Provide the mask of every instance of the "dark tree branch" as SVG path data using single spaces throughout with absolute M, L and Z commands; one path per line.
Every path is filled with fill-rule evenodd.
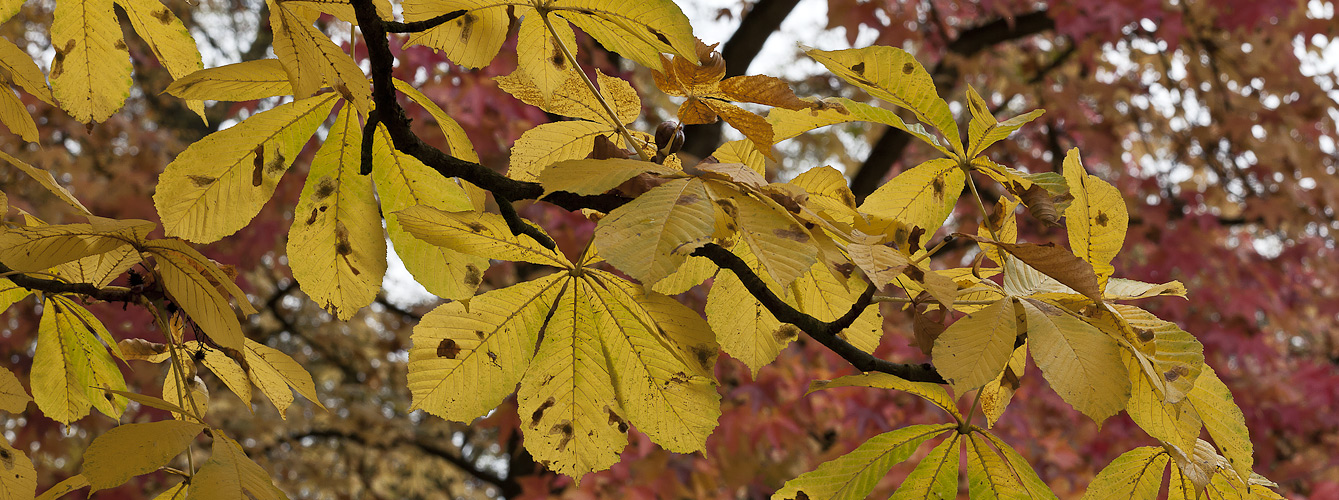
M 147 297 L 151 290 L 111 286 L 101 288 L 89 283 L 71 283 L 18 273 L 3 264 L 0 264 L 0 273 L 15 285 L 30 291 L 40 291 L 47 294 L 77 294 L 101 301 L 110 302 L 135 303 L 142 297 Z
M 742 259 L 720 246 L 708 243 L 691 254 L 706 257 L 719 267 L 734 272 L 749 292 L 780 321 L 794 325 L 862 371 L 888 373 L 913 382 L 947 383 L 931 364 L 909 364 L 895 363 L 880 359 L 859 349 L 838 336 L 841 331 L 850 326 L 871 302 L 876 287 L 870 285 L 861 295 L 846 314 L 831 322 L 822 322 L 811 316 L 803 313 L 786 303 L 772 292 L 761 278 L 756 275 Z
M 367 447 L 383 449 L 399 445 L 405 445 L 413 447 L 430 456 L 444 460 L 464 472 L 482 481 L 490 484 L 504 491 L 519 491 L 514 482 L 491 471 L 481 468 L 475 463 L 454 454 L 442 448 L 430 439 L 419 437 L 411 439 L 402 438 L 393 440 L 385 444 L 372 443 L 359 434 L 345 432 L 333 429 L 313 429 L 308 431 L 291 435 L 285 437 L 284 441 L 290 442 L 299 441 L 306 437 L 317 438 L 331 438 L 349 441 Z
M 442 24 L 463 16 L 466 12 L 465 10 L 456 10 L 427 20 L 403 23 L 392 21 L 384 21 L 385 30 L 392 33 L 412 33 L 426 31 Z
M 800 0 L 758 0 L 743 17 L 739 27 L 720 50 L 726 69 L 725 78 L 744 75 L 771 34 L 775 32 Z M 685 126 L 686 142 L 680 150 L 698 157 L 704 157 L 711 153 L 720 144 L 722 122 L 718 121 L 711 124 Z
M 997 44 L 1026 37 L 1054 29 L 1054 23 L 1045 9 L 1015 17 L 1012 23 L 1004 19 L 999 19 L 981 26 L 964 31 L 946 47 L 946 56 L 930 71 L 940 96 L 945 97 L 955 88 L 958 77 L 958 68 L 952 61 L 953 57 L 971 57 Z M 871 153 L 852 179 L 852 190 L 858 200 L 862 201 L 880 185 L 882 180 L 910 143 L 910 135 L 891 128 L 886 129 L 873 147 Z M 962 140 L 951 136 L 948 140 Z

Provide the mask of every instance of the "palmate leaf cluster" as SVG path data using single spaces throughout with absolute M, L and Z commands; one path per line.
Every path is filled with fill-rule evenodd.
M 983 152 L 1042 114 L 1041 109 L 998 122 L 981 96 L 968 89 L 966 135 L 920 63 L 902 49 L 886 47 L 806 52 L 834 74 L 896 110 L 845 98 L 799 98 L 772 76 L 723 78 L 719 55 L 696 39 L 682 12 L 670 0 L 509 2 L 404 0 L 405 23 L 395 23 L 388 2 L 269 0 L 276 58 L 203 69 L 189 33 L 171 11 L 151 0 L 115 1 L 175 81 L 166 91 L 202 114 L 202 102 L 292 96 L 292 100 L 197 141 L 163 169 L 154 199 L 166 238 L 149 238 L 153 221 L 104 219 L 91 213 L 45 171 L 1 152 L 0 159 L 29 175 L 88 221 L 50 226 L 27 212 L 0 232 L 0 307 L 37 295 L 43 304 L 29 393 L 10 371 L 0 371 L 0 409 L 19 413 L 32 400 L 44 416 L 68 424 L 96 411 L 118 419 L 130 401 L 171 412 L 172 420 L 122 425 L 98 437 L 84 455 L 84 472 L 46 492 L 110 488 L 167 466 L 203 435 L 212 441 L 210 458 L 168 493 L 193 498 L 284 497 L 261 468 L 208 419 L 209 396 L 194 373 L 202 365 L 248 404 L 255 387 L 284 413 L 296 392 L 320 406 L 311 376 L 287 355 L 244 337 L 236 312 L 256 313 L 227 271 L 187 244 L 217 242 L 251 223 L 319 128 L 327 131 L 311 163 L 289 234 L 288 253 L 294 277 L 311 298 L 342 320 L 374 300 L 386 269 L 387 238 L 420 284 L 446 300 L 415 327 L 406 380 L 416 409 L 468 423 L 516 393 L 525 447 L 544 467 L 577 478 L 616 464 L 633 427 L 670 452 L 702 451 L 721 414 L 713 367 L 722 350 L 757 372 L 798 336 L 808 334 L 871 372 L 814 383 L 812 390 L 854 386 L 914 393 L 946 412 L 946 423 L 897 428 L 785 484 L 776 499 L 865 498 L 891 467 L 930 446 L 893 498 L 955 497 L 963 454 L 971 498 L 1053 496 L 1025 459 L 990 431 L 1005 410 L 1030 357 L 1063 400 L 1098 423 L 1124 410 L 1161 446 L 1129 450 L 1096 477 L 1088 496 L 1151 498 L 1159 493 L 1165 465 L 1172 462 L 1170 497 L 1274 498 L 1268 480 L 1255 474 L 1245 420 L 1192 335 L 1127 302 L 1186 293 L 1179 283 L 1145 283 L 1113 276 L 1129 217 L 1119 190 L 1085 170 L 1076 149 L 1065 158 L 1062 172 L 1030 174 L 992 162 Z M 536 126 L 516 141 L 507 177 L 457 171 L 405 150 L 387 106 L 400 93 L 434 117 L 456 162 L 479 161 L 461 127 L 425 95 L 388 74 L 371 77 L 313 23 L 322 13 L 351 24 L 377 22 L 467 68 L 488 65 L 519 17 L 519 67 L 496 84 L 519 100 L 570 120 Z M 128 95 L 131 70 L 111 2 L 60 0 L 50 30 L 58 52 L 48 77 L 20 49 L 0 39 L 5 81 L 91 125 L 111 117 Z M 774 144 L 817 128 L 845 122 L 873 122 L 904 130 L 944 154 L 901 172 L 858 205 L 839 170 L 819 165 L 784 183 L 768 182 L 765 164 Z M 652 70 L 659 90 L 685 99 L 677 114 L 685 124 L 722 119 L 745 134 L 696 165 L 685 165 L 657 135 L 627 128 L 641 113 L 641 99 L 628 81 L 598 73 L 593 81 L 576 65 L 574 25 L 614 52 Z M 596 224 L 592 240 L 575 261 L 555 250 L 543 229 L 519 218 L 499 191 L 492 192 L 501 214 L 485 211 L 489 192 L 476 185 L 537 187 L 532 199 L 562 194 L 622 200 L 607 211 L 584 210 Z M 884 338 L 879 302 L 892 302 L 915 314 L 938 309 L 956 321 L 915 332 L 935 371 L 919 378 L 871 355 Z M 963 199 L 994 210 L 976 234 L 952 234 L 980 247 L 972 267 L 932 268 L 935 234 Z M 131 302 L 152 312 L 166 342 L 115 338 L 81 304 L 85 299 Z M 544 277 L 477 294 L 491 261 L 523 262 L 553 269 Z M 168 374 L 159 396 L 128 391 L 118 363 L 160 363 Z M 1070 246 L 1018 241 L 1019 205 L 1038 221 L 1064 225 Z M 0 92 L 0 122 L 27 141 L 38 140 L 36 124 L 10 92 Z M 36 487 L 31 462 L 3 442 L 19 473 L 0 477 L 0 492 L 30 498 Z M 670 297 L 713 278 L 704 317 Z M 996 182 L 1005 194 L 998 200 L 982 200 L 976 183 Z M 765 116 L 737 107 L 732 101 L 771 106 Z M 136 285 L 112 286 L 114 279 L 134 274 Z M 974 394 L 965 414 L 957 402 Z

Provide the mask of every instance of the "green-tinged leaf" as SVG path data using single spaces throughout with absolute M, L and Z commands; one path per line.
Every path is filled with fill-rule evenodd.
M 423 205 L 415 205 L 399 211 L 391 217 L 409 234 L 423 241 L 452 251 L 483 258 L 527 262 L 569 269 L 572 265 L 561 253 L 545 248 L 529 236 L 513 234 L 502 217 L 496 214 L 472 211 L 449 212 Z
M 35 167 L 5 153 L 0 150 L 0 158 L 6 161 L 23 172 L 36 181 L 43 187 L 82 214 L 88 215 L 92 213 L 65 188 L 59 185 L 52 175 L 47 170 Z
M 127 391 L 107 390 L 106 392 L 122 396 L 130 400 L 145 406 L 178 414 L 190 414 L 191 412 L 174 403 L 171 403 L 161 398 Z
M 38 496 L 36 500 L 56 500 L 73 491 L 84 488 L 89 486 L 88 479 L 81 475 L 75 475 L 64 480 L 48 489 Z M 28 496 L 14 497 L 20 499 L 31 498 Z
M 572 283 L 560 274 L 554 274 L 539 279 L 478 295 L 470 300 L 468 308 L 461 302 L 452 302 L 441 305 L 425 316 L 413 330 L 408 369 L 408 386 L 413 396 L 413 409 L 422 409 L 449 420 L 468 422 L 488 412 L 515 390 L 534 354 L 540 332 L 558 294 Z
M 292 390 L 296 390 L 301 395 L 319 407 L 325 409 L 315 391 L 315 385 L 310 374 L 299 364 L 286 354 L 268 346 L 246 339 L 245 349 L 249 377 L 256 387 L 269 398 L 279 411 L 280 416 L 285 418 L 286 411 L 293 401 Z
M 0 262 L 15 270 L 24 272 L 43 271 L 60 264 L 112 251 L 143 239 L 155 226 L 152 222 L 135 219 L 120 221 L 110 221 L 95 227 L 90 224 L 76 224 L 36 226 L 9 229 L 0 234 Z
M 103 389 L 126 390 L 123 375 L 100 340 L 97 332 L 84 322 L 93 316 L 68 299 L 58 296 L 49 296 L 38 329 L 38 341 L 30 380 L 33 398 L 44 415 L 59 422 L 68 424 L 85 416 L 92 406 L 111 418 L 118 418 L 125 411 L 126 399 L 105 393 Z M 93 328 L 102 329 L 100 324 Z
M 841 377 L 830 381 L 820 380 L 811 383 L 809 393 L 819 390 L 829 389 L 837 387 L 868 387 L 895 390 L 909 393 L 923 398 L 958 419 L 962 418 L 952 398 L 942 385 L 925 382 L 912 382 L 890 374 L 875 372 L 866 372 L 862 374 Z
M 1152 357 L 1153 368 L 1161 379 L 1160 385 L 1167 403 L 1180 402 L 1193 388 L 1204 367 L 1203 345 L 1192 335 L 1179 328 L 1176 324 L 1159 319 L 1153 314 L 1134 306 L 1117 304 L 1111 307 L 1127 322 L 1140 339 L 1151 335 L 1154 339 L 1156 350 Z
M 928 236 L 938 229 L 952 211 L 965 185 L 966 175 L 953 160 L 941 158 L 928 161 L 902 172 L 870 194 L 860 206 L 858 211 L 886 220 L 897 221 L 909 228 L 918 227 L 924 229 Z M 891 227 L 891 223 L 885 223 L 881 226 Z
M 213 341 L 227 349 L 242 350 L 244 337 L 235 312 L 211 280 L 200 271 L 201 266 L 178 247 L 167 246 L 173 240 L 153 240 L 145 250 L 155 256 L 156 269 L 168 294 Z
M 971 499 L 1027 499 L 1032 498 L 1001 457 L 990 446 L 982 433 L 971 433 L 964 441 L 967 459 L 967 475 L 969 482 L 969 493 Z
M 1205 427 L 1232 469 L 1238 475 L 1247 479 L 1252 475 L 1253 459 L 1253 447 L 1242 411 L 1236 404 L 1230 391 L 1210 366 L 1205 365 L 1192 390 L 1187 396 L 1188 400 L 1202 420 Z
M 48 104 L 55 104 L 50 90 L 47 84 L 47 78 L 28 53 L 7 39 L 0 39 L 0 74 L 6 75 L 6 80 L 18 86 L 28 93 Z M 0 23 L 4 18 L 4 12 L 0 11 Z M 27 115 L 26 109 L 23 114 Z
M 923 442 L 953 428 L 953 424 L 913 425 L 882 434 L 869 439 L 854 450 L 833 460 L 824 463 L 814 470 L 789 481 L 770 498 L 774 500 L 857 500 L 867 498 L 879 481 L 887 475 L 891 467 L 908 459 Z
M 1096 176 L 1087 174 L 1081 163 L 1077 149 L 1070 149 L 1064 160 L 1064 176 L 1069 186 L 1069 193 L 1073 195 L 1073 201 L 1065 211 L 1066 225 L 1070 245 L 1074 253 L 1092 265 L 1103 287 L 1114 271 L 1111 261 L 1123 245 L 1129 218 L 1124 200 L 1119 190 Z
M 773 141 L 778 143 L 809 131 L 831 125 L 860 121 L 883 124 L 911 134 L 948 156 L 952 156 L 951 147 L 919 123 L 907 123 L 894 111 L 840 97 L 831 97 L 820 100 L 814 108 L 794 110 L 782 108 L 774 108 L 767 114 L 767 120 L 773 127 Z
M 931 499 L 944 500 L 956 498 L 958 488 L 960 455 L 958 449 L 961 435 L 955 433 L 932 449 L 913 470 L 889 500 Z
M 1108 279 L 1106 286 L 1103 292 L 1104 298 L 1108 300 L 1131 300 L 1162 296 L 1174 296 L 1186 298 L 1187 291 L 1181 282 L 1175 281 L 1160 284 L 1148 283 L 1132 280 L 1112 277 Z
M 1027 331 L 1031 354 L 1050 386 L 1069 404 L 1092 419 L 1100 426 L 1105 419 L 1120 412 L 1131 395 L 1130 382 L 1120 356 L 1120 348 L 1114 338 L 1101 332 L 1070 311 L 1041 301 L 1026 298 L 1022 302 L 1027 317 Z
M 25 411 L 29 403 L 33 401 L 16 376 L 8 369 L 0 369 L 0 410 L 13 414 L 21 413 Z
M 324 122 L 337 100 L 337 94 L 328 93 L 288 103 L 250 117 L 232 127 L 209 135 L 193 144 L 169 163 L 159 178 L 154 200 L 166 234 L 198 243 L 209 243 L 230 235 L 248 224 L 268 201 L 279 181 L 318 127 Z
M 615 128 L 608 124 L 583 121 L 562 121 L 542 124 L 524 132 L 512 147 L 507 175 L 515 180 L 530 181 L 537 181 L 544 168 L 559 161 L 586 158 L 591 152 L 595 143 L 596 136 L 602 136 L 619 142 L 618 133 Z
M 1051 490 L 1038 476 L 1029 462 L 1010 446 L 999 438 L 987 432 L 981 432 L 992 443 L 1005 459 L 1005 466 L 1025 489 L 1030 497 L 1036 499 L 1055 499 L 1056 495 Z
M 866 90 L 872 96 L 911 111 L 919 122 L 936 127 L 958 155 L 962 154 L 959 129 L 948 105 L 937 93 L 932 77 L 912 55 L 900 48 L 881 46 L 873 46 L 865 48 L 834 51 L 808 50 L 807 54 L 822 64 L 839 77 Z
M 971 158 L 980 154 L 991 145 L 1007 137 L 1012 133 L 1043 114 L 1044 110 L 1035 110 L 1009 119 L 1002 123 L 997 121 L 991 112 L 988 105 L 969 84 L 968 91 L 968 105 L 972 118 L 969 124 L 967 157 Z
M 36 472 L 30 459 L 22 452 L 11 446 L 7 439 L 0 438 L 0 500 L 26 500 L 33 499 L 36 491 Z
M 11 132 L 18 136 L 24 141 L 35 143 L 39 141 L 39 133 L 36 123 L 20 99 L 0 79 L 0 125 L 4 125 Z M 1 66 L 0 71 L 5 70 Z
M 416 205 L 424 205 L 447 212 L 475 210 L 474 204 L 464 187 L 455 179 L 447 179 L 415 158 L 393 148 L 389 133 L 384 126 L 379 125 L 374 135 L 373 154 L 373 174 L 383 214 L 391 214 Z M 434 295 L 449 299 L 466 299 L 474 295 L 488 266 L 487 257 L 463 254 L 452 249 L 432 244 L 415 237 L 403 227 L 398 217 L 388 217 L 386 221 L 387 232 L 396 252 L 415 279 Z
M 399 79 L 393 79 L 396 90 L 406 95 L 411 100 L 425 109 L 433 117 L 446 140 L 447 147 L 444 152 L 456 158 L 477 163 L 479 158 L 463 128 L 433 101 L 415 87 Z
M 247 101 L 293 94 L 293 88 L 283 67 L 278 59 L 259 59 L 199 70 L 177 79 L 167 87 L 164 92 L 183 99 L 203 99 L 223 101 Z
M 638 160 L 612 158 L 614 159 L 591 159 L 567 160 L 553 164 L 543 170 L 538 178 L 545 189 L 544 197 L 556 191 L 563 191 L 581 195 L 598 195 L 616 187 L 642 173 L 669 174 L 675 170 L 657 164 Z
M 954 322 L 935 340 L 932 355 L 933 363 L 953 388 L 955 394 L 961 395 L 968 390 L 978 388 L 996 377 L 1004 367 L 1013 351 L 1016 337 L 1016 321 L 1013 301 L 1008 299 L 999 301 Z
M 244 498 L 252 498 L 256 500 L 277 500 L 288 498 L 274 486 L 272 481 L 265 471 L 248 457 L 237 442 L 218 431 L 214 431 L 214 442 L 210 458 L 194 475 L 187 500 L 232 500 Z
M 579 479 L 587 473 L 606 469 L 616 463 L 627 442 L 628 423 L 615 391 L 612 376 L 596 325 L 599 320 L 591 303 L 594 293 L 584 279 L 577 279 L 561 294 L 549 318 L 542 341 L 529 369 L 524 376 L 517 394 L 518 408 L 525 445 L 537 462 L 546 463 L 550 470 Z
M 114 0 L 125 12 L 136 32 L 147 44 L 159 62 L 174 79 L 182 78 L 203 68 L 201 56 L 193 37 L 182 21 L 169 9 L 158 0 Z M 187 101 L 187 107 L 205 120 L 203 102 L 197 100 Z
M 1153 500 L 1157 498 L 1169 456 L 1161 447 L 1141 447 L 1126 452 L 1114 460 L 1092 480 L 1083 498 L 1087 500 L 1110 499 L 1115 498 L 1137 500 Z
M 1192 449 L 1201 432 L 1202 426 L 1200 417 L 1189 402 L 1166 403 L 1140 367 L 1135 356 L 1127 351 L 1122 351 L 1121 356 L 1130 380 L 1131 394 L 1126 406 L 1126 410 L 1132 420 L 1150 436 L 1162 442 L 1184 449 Z
M 122 107 L 132 85 L 130 57 L 111 0 L 57 1 L 50 30 L 51 45 L 56 52 L 49 71 L 54 96 L 64 110 L 77 120 L 86 124 L 104 121 Z
M 167 464 L 173 458 L 185 451 L 187 447 L 206 426 L 199 423 L 170 420 L 122 425 L 111 429 L 95 438 L 84 453 L 82 475 L 88 479 L 92 492 L 116 487 L 136 476 L 150 473 Z
M 351 108 L 346 106 L 340 113 L 313 161 L 288 234 L 287 255 L 302 257 L 288 260 L 294 277 L 311 299 L 342 320 L 348 320 L 360 309 L 373 301 L 380 290 L 386 267 L 386 245 L 381 226 L 381 216 L 375 196 L 371 177 L 359 174 L 362 129 Z
M 681 179 L 668 182 L 645 193 L 628 203 L 615 209 L 600 221 L 595 230 L 594 243 L 601 256 L 620 270 L 647 285 L 656 283 L 682 265 L 690 253 L 712 239 L 716 224 L 716 210 L 702 180 L 697 179 Z

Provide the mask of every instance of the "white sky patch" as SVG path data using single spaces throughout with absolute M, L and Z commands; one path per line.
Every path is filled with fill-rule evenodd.
M 383 288 L 387 301 L 396 306 L 405 309 L 424 304 L 436 302 L 438 298 L 417 282 L 393 249 L 391 242 L 387 239 L 387 270 L 383 278 Z

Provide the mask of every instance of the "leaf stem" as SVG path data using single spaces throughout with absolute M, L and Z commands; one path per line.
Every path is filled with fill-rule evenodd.
M 538 13 L 556 44 L 568 62 L 593 94 L 613 123 L 627 142 L 628 146 L 637 152 L 642 161 L 651 161 L 650 157 L 638 146 L 636 141 L 629 132 L 589 77 L 585 73 L 554 28 L 548 17 L 548 11 L 540 8 Z
M 998 240 L 996 228 L 992 228 L 989 222 L 989 218 L 982 199 L 970 171 L 966 172 L 967 184 L 968 184 L 981 214 L 981 223 L 982 227 L 986 228 L 989 237 L 994 240 Z
M 972 405 L 969 409 L 969 411 L 960 425 L 960 433 L 966 434 L 970 428 L 970 423 L 974 417 L 974 413 L 979 406 L 981 396 L 984 386 L 977 389 Z

